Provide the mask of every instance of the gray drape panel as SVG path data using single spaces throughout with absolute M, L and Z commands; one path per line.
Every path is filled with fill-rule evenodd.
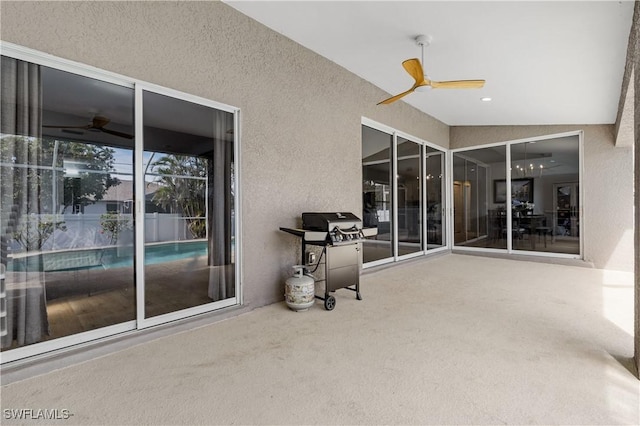
M 24 166 L 41 166 L 41 138 L 42 102 L 41 71 L 38 65 L 2 56 L 1 64 L 0 93 L 1 101 L 0 120 L 2 163 L 2 180 L 0 184 L 0 231 L 5 243 L 12 239 L 16 226 L 38 226 L 37 220 L 28 220 L 33 214 L 36 219 L 40 213 L 40 170 Z M 48 330 L 45 300 L 44 273 L 40 271 L 29 271 L 25 266 L 13 265 L 13 272 L 6 272 L 5 279 L 2 284 L 6 290 L 7 321 L 3 330 L 2 348 L 10 347 L 14 339 L 19 346 L 40 341 Z M 5 269 L 9 260 L 4 243 L 1 257 Z M 11 162 L 24 167 L 10 167 Z
M 207 204 L 208 202 L 208 232 L 209 240 L 208 244 L 209 252 L 209 287 L 208 296 L 215 301 L 221 300 L 235 296 L 234 269 L 232 262 L 232 223 L 233 195 L 231 191 L 232 185 L 233 141 L 229 141 L 228 129 L 233 129 L 233 114 L 222 111 L 215 111 L 214 145 L 212 157 L 209 162 Z

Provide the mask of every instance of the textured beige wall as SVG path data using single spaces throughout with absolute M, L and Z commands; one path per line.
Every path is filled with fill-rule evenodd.
M 351 211 L 361 214 L 361 117 L 365 116 L 446 148 L 449 142 L 449 127 L 401 102 L 388 106 L 375 106 L 387 94 L 340 67 L 219 2 L 1 2 L 0 36 L 3 40 L 128 76 L 225 103 L 241 109 L 241 147 L 243 283 L 245 304 L 255 307 L 283 299 L 283 281 L 290 273 L 290 265 L 299 262 L 298 240 L 278 230 L 279 226 L 295 226 L 302 211 Z
M 632 272 L 634 263 L 633 174 L 633 152 L 631 147 L 614 147 L 613 125 L 564 125 L 560 126 L 485 126 L 451 127 L 450 148 L 459 148 L 581 130 L 584 132 L 583 215 L 584 258 L 598 267 Z

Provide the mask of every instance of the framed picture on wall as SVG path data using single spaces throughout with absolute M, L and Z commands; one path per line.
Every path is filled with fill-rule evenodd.
M 533 178 L 526 178 L 522 179 L 511 179 L 511 195 L 512 201 L 516 200 L 522 203 L 526 202 L 533 203 Z M 507 198 L 506 187 L 506 180 L 502 179 L 500 180 L 494 180 L 494 203 L 506 203 Z

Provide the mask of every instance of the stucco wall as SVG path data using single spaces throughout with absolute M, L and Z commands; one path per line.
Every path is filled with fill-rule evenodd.
M 584 162 L 583 185 L 584 197 L 582 201 L 584 222 L 582 226 L 584 242 L 584 258 L 597 267 L 632 272 L 634 263 L 634 242 L 633 231 L 634 227 L 633 206 L 633 152 L 631 147 L 614 147 L 613 125 L 564 125 L 560 126 L 483 126 L 451 127 L 450 148 L 460 148 L 491 143 L 515 140 L 581 130 L 584 134 Z
M 255 307 L 283 299 L 283 280 L 290 274 L 290 266 L 298 261 L 298 240 L 278 230 L 279 226 L 296 226 L 302 211 L 351 211 L 361 214 L 361 117 L 365 116 L 446 148 L 449 143 L 449 127 L 401 102 L 388 106 L 375 106 L 387 94 L 340 67 L 221 3 L 207 2 L 1 2 L 0 36 L 3 40 L 124 75 L 228 104 L 241 109 L 241 178 L 243 274 L 244 304 Z

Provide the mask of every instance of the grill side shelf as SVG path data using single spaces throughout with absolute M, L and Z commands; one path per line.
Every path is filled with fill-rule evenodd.
M 326 243 L 327 239 L 328 232 L 312 231 L 305 230 L 296 228 L 292 228 L 280 227 L 280 230 L 302 238 L 304 242 L 308 243 L 317 244 L 322 244 Z

